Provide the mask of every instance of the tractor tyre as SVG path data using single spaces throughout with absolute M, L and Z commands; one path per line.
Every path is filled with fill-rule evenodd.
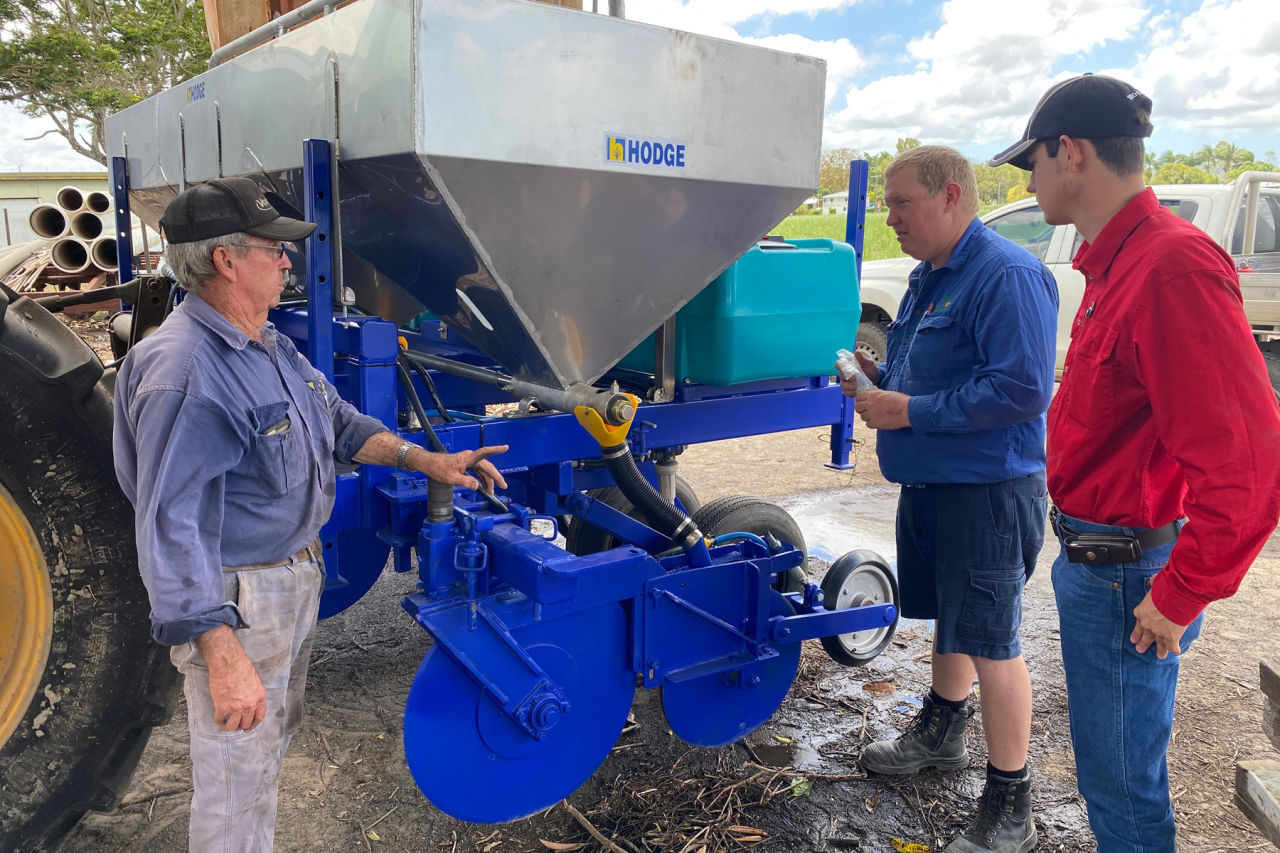
M 773 588 L 782 593 L 802 591 L 807 580 L 805 569 L 807 550 L 802 531 L 788 512 L 773 504 L 752 496 L 737 495 L 718 498 L 701 507 L 692 517 L 704 536 L 712 537 L 737 532 L 751 533 L 760 536 L 770 535 L 793 546 L 806 556 L 800 566 L 794 567 L 775 581 Z
M 176 675 L 165 650 L 149 639 L 149 603 L 137 569 L 132 510 L 118 486 L 113 470 L 111 402 L 96 355 L 57 320 L 25 299 L 0 304 L 0 413 L 0 547 L 0 765 L 0 851 L 30 851 L 54 847 L 87 810 L 112 808 L 127 785 L 153 726 L 164 722 L 176 702 Z

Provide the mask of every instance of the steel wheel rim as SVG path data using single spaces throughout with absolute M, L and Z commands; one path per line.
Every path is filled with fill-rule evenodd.
M 25 516 L 8 491 L 0 485 L 0 611 L 7 617 L 0 621 L 0 745 L 5 743 L 21 722 L 38 687 L 50 651 L 53 621 L 53 602 L 47 566 L 37 539 Z
M 857 566 L 841 585 L 834 604 L 826 603 L 830 609 L 842 609 L 873 604 L 893 603 L 893 594 L 890 579 L 879 567 L 869 563 Z M 857 656 L 869 654 L 875 650 L 893 628 L 892 624 L 881 627 L 838 635 L 839 643 L 851 654 Z

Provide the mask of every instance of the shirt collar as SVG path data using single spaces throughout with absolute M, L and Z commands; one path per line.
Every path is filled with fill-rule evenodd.
M 909 278 L 912 283 L 917 282 L 934 269 L 961 268 L 972 248 L 971 243 L 973 235 L 984 226 L 980 219 L 974 217 L 953 248 L 946 262 L 941 267 L 933 268 L 928 261 L 921 261 L 913 270 Z
M 188 291 L 180 307 L 194 319 L 222 340 L 232 349 L 243 350 L 252 340 L 212 306 L 197 294 Z M 276 334 L 272 322 L 266 321 L 262 334 L 262 345 L 269 346 L 274 343 Z
M 1160 205 L 1153 190 L 1149 187 L 1135 196 L 1110 219 L 1093 242 L 1084 241 L 1072 261 L 1073 268 L 1080 271 L 1092 280 L 1103 276 L 1118 255 L 1125 242 L 1141 223 L 1160 209 Z

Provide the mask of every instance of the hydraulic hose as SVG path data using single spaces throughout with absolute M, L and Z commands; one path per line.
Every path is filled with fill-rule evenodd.
M 402 359 L 398 359 L 396 364 L 398 378 L 403 387 L 408 401 L 415 415 L 421 423 L 426 437 L 431 446 L 432 450 L 438 453 L 446 453 L 447 451 L 435 432 L 427 417 L 416 390 Z
M 602 455 L 613 479 L 620 491 L 649 521 L 658 531 L 669 535 L 673 543 L 679 545 L 687 550 L 702 542 L 703 536 L 692 519 L 663 498 L 639 470 L 626 442 L 612 447 L 602 447 Z
M 668 535 L 672 543 L 682 548 L 693 566 L 710 566 L 711 560 L 705 539 L 695 523 L 672 503 L 665 500 L 640 472 L 630 451 L 626 437 L 633 421 L 638 399 L 631 395 L 618 395 L 626 399 L 628 414 L 621 424 L 615 425 L 607 422 L 595 408 L 584 405 L 575 408 L 574 413 L 582 426 L 600 444 L 602 457 L 619 490 L 650 523 L 655 529 Z
M 429 371 L 416 361 L 405 359 L 417 375 L 421 377 L 439 415 L 447 423 L 453 423 L 455 419 L 444 405 L 434 381 Z

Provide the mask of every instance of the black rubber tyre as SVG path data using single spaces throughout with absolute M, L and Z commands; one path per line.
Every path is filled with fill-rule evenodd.
M 877 321 L 867 320 L 859 324 L 856 334 L 856 351 L 861 352 L 869 357 L 877 364 L 883 363 L 887 357 L 887 350 L 888 344 L 886 327 Z
M 10 709 L 17 726 L 0 748 L 0 851 L 29 851 L 55 846 L 87 810 L 113 807 L 128 783 L 152 727 L 165 721 L 176 701 L 176 676 L 166 650 L 149 640 L 149 604 L 137 568 L 132 509 L 117 486 L 112 462 L 110 398 L 98 380 L 103 370 L 93 353 L 55 320 L 24 301 L 8 305 L 9 315 L 0 326 L 0 354 L 5 364 L 0 383 L 0 485 L 9 517 L 20 517 L 36 540 L 21 539 L 31 553 L 44 556 L 39 575 L 47 574 L 52 605 L 48 656 L 32 700 L 16 692 L 0 698 L 0 706 Z M 14 571 L 0 555 L 0 572 Z
M 863 549 L 849 552 L 832 564 L 822 582 L 825 606 L 832 610 L 871 604 L 891 603 L 897 608 L 899 601 L 897 581 L 886 560 L 876 552 Z M 898 620 L 896 615 L 892 623 L 883 627 L 821 638 L 822 645 L 832 659 L 846 666 L 862 666 L 880 654 L 889 644 L 894 634 Z
M 752 496 L 737 495 L 718 498 L 703 506 L 691 516 L 704 535 L 711 537 L 737 532 L 751 533 L 760 536 L 770 535 L 797 548 L 806 558 L 799 566 L 791 569 L 774 583 L 774 588 L 780 592 L 801 592 L 808 579 L 804 567 L 807 560 L 807 549 L 802 531 L 788 512 L 773 504 Z
M 601 552 L 615 547 L 619 544 L 613 535 L 607 533 L 578 518 L 572 518 L 566 530 L 562 527 L 566 540 L 566 550 L 578 556 Z M 615 485 L 587 492 L 591 497 L 633 517 L 637 517 L 635 508 Z M 692 487 L 680 476 L 675 475 L 675 492 L 677 500 L 686 513 L 693 514 L 701 505 Z M 639 520 L 649 523 L 645 518 Z

